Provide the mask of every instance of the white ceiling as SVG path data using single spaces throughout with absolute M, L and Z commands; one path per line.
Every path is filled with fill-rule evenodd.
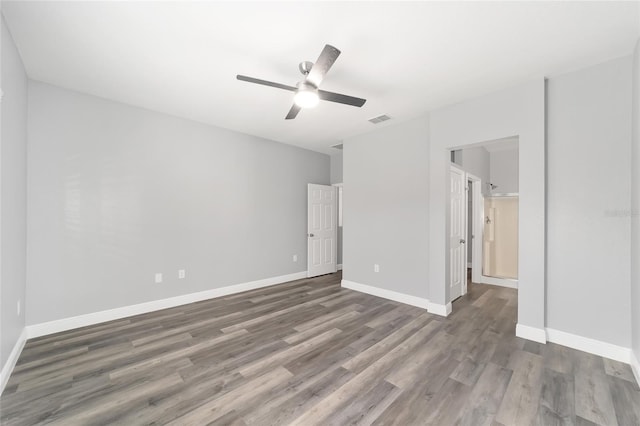
M 376 126 L 384 126 L 419 116 L 432 109 L 514 85 L 535 78 L 566 72 L 629 54 L 640 32 L 640 15 L 638 2 L 428 2 L 55 2 L 3 2 L 2 9 L 30 78 L 126 103 L 323 152 L 336 153 L 330 147 L 347 137 L 375 129 L 366 119 L 385 113 L 394 119 Z M 343 52 L 322 84 L 321 88 L 368 99 L 361 109 L 322 101 L 316 109 L 302 111 L 296 120 L 283 120 L 292 103 L 292 93 L 235 80 L 236 73 L 293 85 L 302 78 L 296 66 L 303 60 L 315 60 L 326 42 L 337 47 Z

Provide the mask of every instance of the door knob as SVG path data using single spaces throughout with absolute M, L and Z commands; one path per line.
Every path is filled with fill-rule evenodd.
M 314 234 L 311 233 L 307 235 L 310 237 L 314 237 Z
M 464 239 L 460 239 L 460 243 L 463 244 L 467 243 L 466 242 Z

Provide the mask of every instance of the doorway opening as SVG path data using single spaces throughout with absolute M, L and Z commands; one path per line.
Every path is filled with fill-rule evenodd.
M 451 150 L 451 157 L 449 187 L 449 239 L 450 293 L 452 301 L 468 292 L 468 283 L 497 285 L 512 288 L 518 288 L 518 217 L 519 157 L 518 136 Z

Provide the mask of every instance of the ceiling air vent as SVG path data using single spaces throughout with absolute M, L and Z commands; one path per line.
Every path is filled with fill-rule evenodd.
M 386 121 L 391 119 L 392 118 L 385 114 L 369 119 L 368 121 L 374 124 L 378 124 L 378 123 Z
M 331 147 L 339 150 L 342 150 L 343 148 L 343 144 L 336 144 L 338 145 L 334 145 Z

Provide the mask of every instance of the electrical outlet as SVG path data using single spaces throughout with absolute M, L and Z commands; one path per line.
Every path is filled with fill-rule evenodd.
M 180 279 L 184 279 L 186 275 L 186 271 L 183 269 L 179 270 L 178 271 L 178 278 Z
M 293 262 L 297 262 L 298 261 L 298 257 L 297 254 L 294 254 L 293 257 Z
M 379 273 L 380 269 L 379 264 L 374 264 L 374 271 L 375 273 Z
M 162 281 L 162 273 L 156 273 L 155 276 L 155 283 L 161 283 Z
M 21 312 L 21 300 L 18 300 L 17 303 L 17 316 L 20 316 Z

